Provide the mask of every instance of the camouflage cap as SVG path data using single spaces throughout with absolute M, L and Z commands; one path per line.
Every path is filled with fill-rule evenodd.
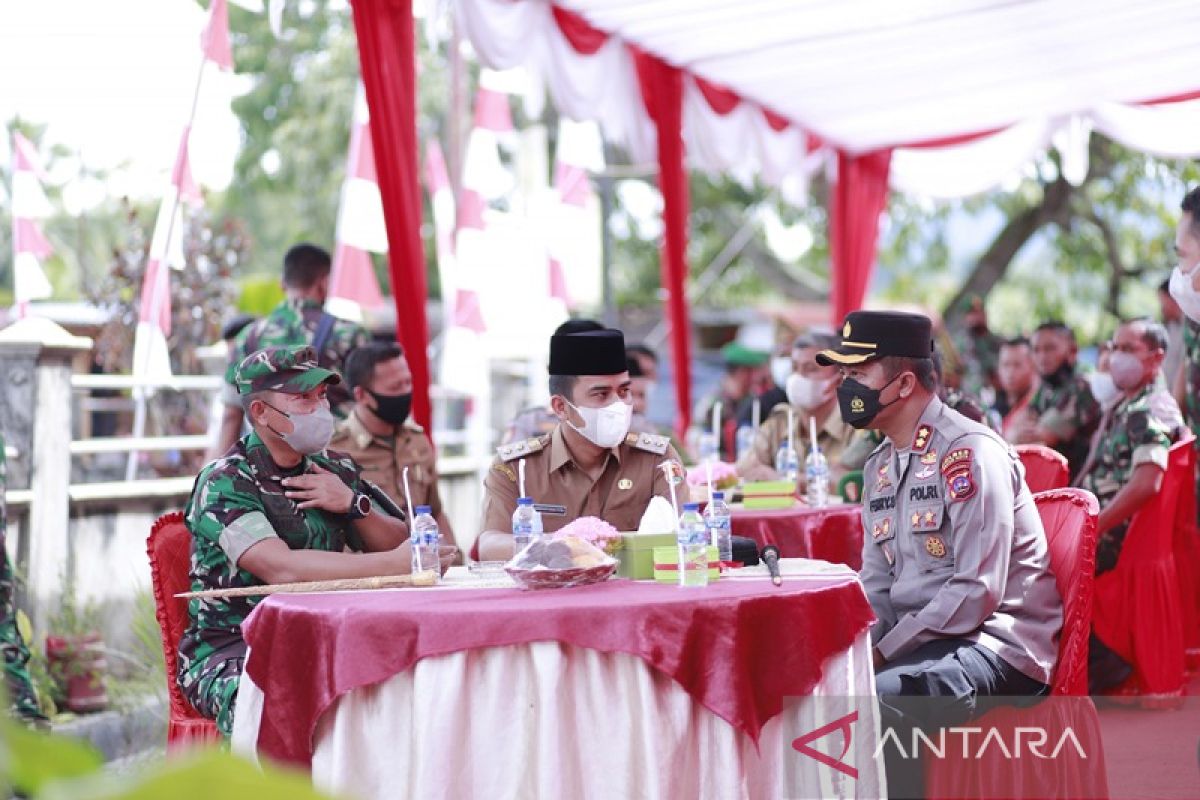
M 266 347 L 247 356 L 237 365 L 234 377 L 234 382 L 240 395 L 267 390 L 298 394 L 308 391 L 323 383 L 341 384 L 341 377 L 335 372 L 319 366 L 314 349 L 310 346 Z

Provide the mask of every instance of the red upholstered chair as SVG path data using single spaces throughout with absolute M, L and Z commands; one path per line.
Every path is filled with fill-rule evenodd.
M 220 741 L 222 737 L 213 721 L 200 715 L 182 694 L 176 680 L 178 645 L 187 623 L 187 600 L 176 598 L 175 594 L 190 590 L 189 575 L 191 535 L 184 523 L 182 512 L 172 512 L 159 517 L 153 525 L 147 543 L 157 618 L 163 643 L 169 704 L 167 743 L 169 751 L 181 750 L 191 746 Z
M 1047 446 L 1036 444 L 1015 445 L 1015 450 L 1024 466 L 1026 474 L 1025 479 L 1030 491 L 1035 493 L 1067 487 L 1069 478 L 1069 466 L 1066 457 Z
M 1179 698 L 1184 688 L 1184 641 L 1179 579 L 1174 558 L 1176 520 L 1181 492 L 1192 491 L 1194 457 L 1193 436 L 1171 446 L 1160 493 L 1132 518 L 1116 568 L 1097 578 L 1094 614 L 1094 630 L 1098 638 L 1134 667 L 1134 675 L 1118 692 L 1148 695 L 1158 698 Z
M 1173 551 L 1180 589 L 1182 625 L 1187 669 L 1191 671 L 1200 670 L 1200 530 L 1197 526 L 1197 501 L 1194 484 L 1184 484 L 1180 489 L 1175 520 Z
M 1051 680 L 1051 700 L 1028 709 L 996 708 L 970 724 L 985 730 L 996 729 L 1006 742 L 1013 742 L 1016 729 L 1038 728 L 1047 731 L 1051 741 L 1057 741 L 1056 733 L 1070 729 L 1084 746 L 1086 760 L 1066 751 L 1051 765 L 1042 764 L 1031 769 L 1031 758 L 1020 761 L 1004 757 L 997 748 L 964 761 L 948 748 L 944 759 L 929 758 L 926 764 L 926 792 L 930 798 L 961 798 L 1108 797 L 1108 789 L 1098 716 L 1088 695 L 1088 648 L 1093 598 L 1098 502 L 1092 493 L 1071 487 L 1037 493 L 1034 498 L 1047 535 L 1051 564 L 1063 605 L 1063 625 L 1059 640 L 1057 661 Z

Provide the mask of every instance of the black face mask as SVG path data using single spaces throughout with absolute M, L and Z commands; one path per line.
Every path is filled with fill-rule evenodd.
M 376 403 L 376 408 L 372 410 L 375 415 L 385 422 L 394 425 L 400 425 L 407 419 L 410 413 L 412 396 L 411 392 L 397 395 L 383 395 L 367 389 L 366 391 L 373 397 Z
M 1053 388 L 1060 388 L 1070 381 L 1074 374 L 1074 368 L 1072 364 L 1068 362 L 1064 362 L 1059 368 L 1052 373 L 1048 375 L 1041 376 L 1043 380 Z
M 837 396 L 842 419 L 853 428 L 858 429 L 867 428 L 880 412 L 900 399 L 899 397 L 885 405 L 880 402 L 881 392 L 905 373 L 900 373 L 879 389 L 874 389 L 848 377 L 837 387 Z

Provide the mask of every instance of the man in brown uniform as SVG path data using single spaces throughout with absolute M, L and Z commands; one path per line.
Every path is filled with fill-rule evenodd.
M 479 554 L 482 560 L 503 560 L 512 557 L 511 519 L 520 493 L 518 485 L 519 461 L 525 460 L 525 493 L 534 500 L 542 516 L 544 530 L 551 533 L 583 515 L 602 518 L 620 530 L 635 530 L 652 496 L 670 497 L 670 489 L 660 463 L 680 458 L 665 436 L 629 432 L 632 408 L 623 334 L 615 329 L 576 332 L 551 336 L 549 372 L 550 406 L 559 422 L 551 433 L 503 446 L 485 479 Z M 681 478 L 682 466 L 675 471 Z
M 421 426 L 409 419 L 412 396 L 412 375 L 401 347 L 391 343 L 370 343 L 353 350 L 344 363 L 344 374 L 355 403 L 349 416 L 337 426 L 329 447 L 349 454 L 362 468 L 364 477 L 380 488 L 401 507 L 406 506 L 403 472 L 407 466 L 412 506 L 429 505 L 447 546 L 456 544 L 453 531 L 444 511 L 438 488 L 436 452 Z
M 785 383 L 787 403 L 776 406 L 757 431 L 753 447 L 737 464 L 739 475 L 748 480 L 773 480 L 778 476 L 774 466 L 777 452 L 787 438 L 788 409 L 791 408 L 794 427 L 794 443 L 802 465 L 811 447 L 809 435 L 809 417 L 816 420 L 818 443 L 829 465 L 833 484 L 848 471 L 861 469 L 874 444 L 854 448 L 850 445 L 856 437 L 856 431 L 843 421 L 837 407 L 836 388 L 841 379 L 836 367 L 818 365 L 815 358 L 820 351 L 836 347 L 840 341 L 830 332 L 812 331 L 801 336 L 794 342 L 791 355 L 794 370 Z

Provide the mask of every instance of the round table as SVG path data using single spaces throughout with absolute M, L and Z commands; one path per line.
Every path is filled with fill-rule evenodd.
M 780 550 L 781 557 L 822 559 L 834 563 L 846 564 L 856 571 L 862 567 L 863 534 L 861 520 L 861 506 L 856 504 L 834 504 L 820 509 L 801 504 L 788 509 L 748 510 L 738 504 L 733 504 L 732 509 L 732 531 L 734 535 L 752 538 L 761 546 L 769 544 L 777 546 Z

